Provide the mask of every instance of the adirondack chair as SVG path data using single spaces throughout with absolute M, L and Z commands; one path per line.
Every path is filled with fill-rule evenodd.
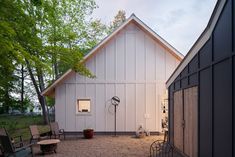
M 39 133 L 37 125 L 30 125 L 29 127 L 31 135 L 30 142 L 31 144 L 33 140 L 34 141 L 39 141 L 44 139 L 48 139 L 48 136 L 40 136 L 40 133 Z
M 65 140 L 65 134 L 64 129 L 59 129 L 59 127 L 58 122 L 52 122 L 51 124 L 50 122 L 51 136 L 54 136 L 54 138 L 60 138 L 60 137 L 62 134 Z
M 22 136 L 16 136 L 12 138 L 10 138 L 12 143 L 15 148 L 19 148 L 23 146 L 24 144 L 22 138 Z M 0 128 L 0 135 L 9 136 L 5 128 Z M 1 146 L 0 148 L 1 150 Z
M 20 148 L 16 148 L 12 142 L 11 138 L 8 135 L 8 134 L 4 128 L 0 128 L 0 139 L 1 149 L 3 156 L 9 156 L 20 157 L 29 156 L 29 155 L 33 156 L 33 152 L 32 145 L 24 145 L 26 146 L 22 145 Z

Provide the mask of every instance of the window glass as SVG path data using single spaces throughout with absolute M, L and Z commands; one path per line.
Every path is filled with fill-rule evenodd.
M 77 102 L 77 112 L 80 113 L 90 113 L 91 111 L 91 106 L 90 99 L 78 99 Z

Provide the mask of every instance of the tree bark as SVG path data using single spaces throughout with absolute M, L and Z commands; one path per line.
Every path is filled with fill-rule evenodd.
M 56 54 L 53 54 L 53 62 L 54 72 L 55 78 L 53 79 L 57 79 L 59 74 L 58 69 L 57 63 L 57 59 Z M 54 51 L 54 53 L 55 53 L 55 52 Z
M 55 22 L 56 20 L 54 15 L 53 18 L 54 19 L 53 22 L 54 22 L 53 29 L 53 35 L 54 33 L 53 38 L 54 36 L 53 41 L 53 57 L 52 55 L 53 59 L 52 58 L 54 70 L 55 78 L 53 79 L 57 79 L 58 77 L 59 72 L 58 69 L 57 59 L 56 44 L 57 46 L 56 38 L 56 34 L 57 30 L 56 29 Z M 53 0 L 53 9 L 55 6 L 55 4 Z M 54 14 L 56 14 L 55 11 Z
M 21 110 L 23 113 L 24 107 L 24 67 L 22 63 L 21 68 L 21 101 L 20 99 L 21 103 Z
M 42 87 L 45 86 L 40 84 L 43 79 L 41 80 L 39 80 L 39 86 L 37 83 L 35 77 L 33 73 L 29 62 L 28 61 L 27 59 L 26 62 L 26 63 L 29 74 L 35 88 L 39 102 L 42 108 L 43 116 L 44 124 L 49 124 L 49 122 L 46 106 L 46 102 L 45 97 L 41 95 L 41 90 L 43 90 Z M 42 75 L 41 77 L 43 78 Z
M 5 92 L 4 96 L 5 94 L 4 98 L 5 96 L 5 100 L 3 104 L 4 109 L 4 113 L 9 113 L 10 106 L 9 105 L 11 104 L 10 100 L 9 91 L 8 87 L 6 87 Z

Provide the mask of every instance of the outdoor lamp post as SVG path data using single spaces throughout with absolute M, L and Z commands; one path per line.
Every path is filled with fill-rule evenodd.
M 116 137 L 116 109 L 118 105 L 120 102 L 120 101 L 119 97 L 115 96 L 113 98 L 112 96 L 111 102 L 113 106 L 114 104 L 114 113 L 115 113 L 114 117 L 115 115 L 114 120 L 114 122 L 115 134 Z

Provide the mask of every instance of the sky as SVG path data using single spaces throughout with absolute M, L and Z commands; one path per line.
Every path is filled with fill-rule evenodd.
M 185 55 L 196 41 L 207 25 L 207 24 L 215 6 L 217 0 L 96 0 L 98 8 L 93 11 L 92 17 L 95 19 L 101 19 L 102 23 L 109 24 L 112 20 L 119 10 L 125 10 L 127 18 L 133 13 L 152 29 L 169 43 L 183 54 Z

